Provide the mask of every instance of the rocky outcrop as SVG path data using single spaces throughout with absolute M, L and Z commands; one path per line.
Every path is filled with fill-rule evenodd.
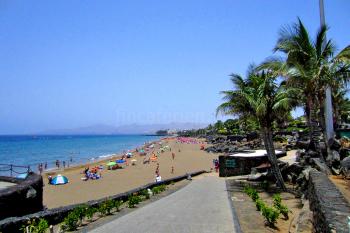
M 341 164 L 340 167 L 340 171 L 343 176 L 347 178 L 350 178 L 350 157 L 347 157 L 343 159 L 340 164 Z
M 1 181 L 16 183 L 16 185 L 0 190 L 0 220 L 8 217 L 17 216 L 21 216 L 39 211 L 43 209 L 43 181 L 41 176 L 34 173 L 30 173 L 25 180 L 9 177 L 0 177 Z

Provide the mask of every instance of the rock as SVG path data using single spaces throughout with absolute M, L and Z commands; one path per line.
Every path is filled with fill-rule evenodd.
M 328 143 L 329 143 L 330 148 L 333 150 L 339 150 L 341 148 L 341 144 L 340 141 L 334 138 L 331 138 Z
M 303 141 L 299 140 L 296 142 L 296 146 L 301 149 L 307 149 L 309 146 L 309 141 Z
M 332 150 L 330 154 L 328 154 L 326 160 L 328 165 L 331 166 L 335 166 L 339 165 L 340 159 L 340 153 L 339 155 L 338 151 Z
M 306 190 L 308 186 L 309 176 L 310 171 L 314 169 L 313 168 L 309 166 L 305 168 L 299 175 L 295 180 L 298 185 L 297 189 L 300 191 L 304 191 Z
M 339 169 L 332 167 L 331 169 L 333 173 L 333 174 L 338 175 L 340 175 L 340 169 Z
M 292 225 L 294 229 L 290 229 L 290 232 L 301 233 L 308 232 L 312 232 L 313 227 L 312 223 L 313 215 L 309 208 L 309 202 L 307 201 L 304 202 L 302 210 L 301 210 L 298 215 L 293 222 Z
M 263 173 L 260 173 L 258 172 L 254 174 L 250 174 L 247 179 L 247 180 L 252 181 L 259 181 L 265 179 L 265 178 L 267 174 L 267 172 Z
M 319 153 L 315 151 L 311 150 L 308 150 L 307 153 L 307 155 L 311 157 L 312 158 L 318 158 L 319 157 Z
M 292 163 L 294 164 L 289 165 L 287 171 L 289 173 L 293 173 L 298 175 L 303 171 L 304 167 L 297 163 Z
M 27 192 L 26 194 L 26 198 L 29 199 L 35 198 L 37 194 L 37 192 L 34 188 L 30 186 L 30 187 Z
M 344 175 L 346 177 L 350 177 L 350 157 L 347 157 L 343 159 L 340 163 L 340 173 Z
M 340 156 L 340 160 L 342 160 L 348 156 L 350 155 L 350 150 L 345 148 L 341 148 L 339 151 Z
M 327 165 L 322 161 L 320 160 L 322 159 L 316 158 L 311 158 L 311 162 L 312 161 L 314 165 L 317 169 L 318 170 L 326 174 L 327 175 L 331 175 L 331 172 Z

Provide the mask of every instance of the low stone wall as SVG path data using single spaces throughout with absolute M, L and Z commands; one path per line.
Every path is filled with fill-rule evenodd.
M 5 218 L 17 216 L 21 216 L 43 210 L 43 206 L 42 202 L 43 198 L 43 181 L 41 176 L 34 173 L 30 173 L 26 179 L 16 179 L 18 178 L 0 176 L 0 181 L 16 183 L 16 185 L 0 190 L 0 220 Z
M 169 184 L 172 182 L 176 182 L 187 178 L 189 176 L 187 175 L 196 176 L 207 172 L 203 170 L 168 179 L 155 183 L 155 182 L 147 184 L 124 193 L 122 193 L 104 198 L 87 202 L 58 208 L 45 210 L 32 214 L 21 217 L 13 217 L 7 218 L 1 221 L 0 222 L 0 232 L 12 232 L 10 233 L 20 232 L 19 230 L 22 225 L 26 224 L 28 220 L 36 218 L 45 218 L 49 223 L 53 225 L 62 222 L 69 212 L 80 205 L 85 204 L 92 207 L 96 207 L 108 199 L 119 200 L 126 201 L 130 195 L 145 189 L 152 188 L 155 186 L 163 184 Z
M 310 206 L 311 211 L 313 211 L 313 224 L 315 232 L 322 232 L 329 233 L 333 232 L 342 233 L 349 232 L 347 221 L 348 223 L 347 217 L 350 216 L 350 208 L 349 203 L 345 200 L 343 196 L 333 183 L 331 182 L 325 174 L 315 170 L 311 170 L 309 174 L 309 180 L 308 195 Z

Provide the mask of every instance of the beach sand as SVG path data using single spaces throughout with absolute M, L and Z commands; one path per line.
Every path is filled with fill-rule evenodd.
M 200 150 L 200 144 L 190 144 L 176 143 L 176 139 L 167 139 L 163 141 L 163 146 L 169 145 L 171 150 L 160 154 L 157 162 L 150 162 L 150 164 L 143 164 L 143 160 L 144 156 L 140 156 L 135 152 L 132 159 L 137 159 L 136 166 L 132 166 L 129 158 L 129 166 L 123 165 L 123 169 L 112 170 L 102 169 L 102 178 L 97 180 L 82 181 L 84 166 L 79 166 L 61 171 L 57 171 L 54 173 L 64 175 L 69 179 L 69 183 L 64 185 L 47 185 L 47 175 L 52 173 L 47 173 L 43 175 L 45 185 L 44 188 L 44 195 L 43 199 L 44 205 L 48 208 L 54 208 L 67 205 L 80 203 L 113 195 L 124 192 L 148 183 L 155 181 L 155 174 L 157 163 L 159 163 L 159 169 L 162 180 L 192 172 L 202 170 L 210 170 L 212 166 L 212 160 L 219 156 Z M 100 164 L 105 165 L 107 161 L 99 161 L 101 162 L 91 164 L 90 168 L 96 164 Z M 175 154 L 175 159 L 173 160 L 171 154 L 173 151 Z M 172 165 L 174 168 L 174 174 L 170 173 Z M 157 145 L 155 151 L 161 146 Z M 180 148 L 181 152 L 178 152 Z

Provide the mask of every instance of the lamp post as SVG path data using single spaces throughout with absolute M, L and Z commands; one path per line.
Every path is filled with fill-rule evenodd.
M 329 86 L 326 87 L 325 96 L 326 96 L 324 104 L 325 106 L 325 122 L 327 141 L 332 138 L 334 137 L 333 118 L 332 102 L 331 91 L 331 87 Z M 325 21 L 324 6 L 324 2 L 323 0 L 319 0 L 320 20 L 321 26 L 325 26 Z M 326 39 L 327 38 L 325 38 L 323 47 L 324 45 L 325 47 Z

